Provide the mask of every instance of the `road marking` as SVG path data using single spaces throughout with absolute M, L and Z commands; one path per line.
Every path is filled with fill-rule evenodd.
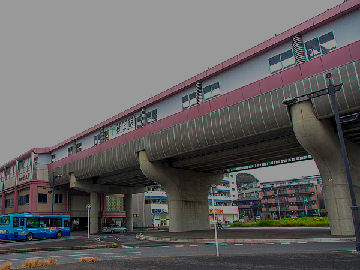
M 290 242 L 283 242 L 280 244 L 290 244 Z
M 184 247 L 184 245 L 177 245 L 174 247 Z
M 244 245 L 242 244 L 236 244 L 234 245 L 240 246 Z
M 132 248 L 134 247 L 122 245 L 120 248 Z
M 273 245 L 275 243 L 264 243 L 268 245 Z
M 169 246 L 160 246 L 163 248 L 169 248 Z
M 307 244 L 307 242 L 296 242 L 299 244 Z
M 190 247 L 197 247 L 199 245 L 190 245 Z
M 87 254 L 83 253 L 85 254 L 81 254 L 69 255 L 65 255 L 68 256 L 72 256 L 70 257 L 75 256 L 91 256 L 91 254 Z

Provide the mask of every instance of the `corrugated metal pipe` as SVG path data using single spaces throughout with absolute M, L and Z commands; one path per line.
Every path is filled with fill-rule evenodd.
M 305 62 L 306 58 L 305 59 L 305 54 L 304 45 L 302 41 L 302 36 L 300 35 L 295 35 L 293 38 L 292 42 L 293 50 L 295 58 L 296 64 L 300 64 L 304 62 Z

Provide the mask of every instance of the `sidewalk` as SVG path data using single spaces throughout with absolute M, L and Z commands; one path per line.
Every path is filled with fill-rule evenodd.
M 218 239 L 219 243 L 270 243 L 297 242 L 325 242 L 348 241 L 355 241 L 355 237 L 351 236 L 331 236 L 329 227 L 289 227 L 285 228 L 273 227 L 253 227 L 251 228 L 226 228 L 218 231 Z M 45 239 L 30 241 L 6 241 L 0 242 L 0 254 L 43 251 L 66 250 L 92 249 L 97 248 L 111 248 L 122 247 L 122 234 L 107 235 L 109 234 L 91 235 L 89 239 L 86 232 L 72 232 L 71 236 L 58 239 Z M 135 243 L 142 240 L 159 241 L 173 242 L 214 243 L 214 229 L 207 230 L 171 233 L 168 231 L 162 230 L 146 231 L 136 230 L 131 233 L 126 234 L 131 235 Z M 140 245 L 144 243 L 139 242 Z
M 96 248 L 109 248 L 118 247 L 119 245 L 111 241 L 107 241 L 100 236 L 92 236 L 91 234 L 88 240 L 86 232 L 72 232 L 71 236 L 63 237 L 60 239 L 35 239 L 32 241 L 0 241 L 0 254 L 11 253 L 19 253 L 30 252 L 45 251 L 68 250 L 93 249 Z
M 349 241 L 356 241 L 354 236 L 332 236 L 329 227 L 228 227 L 228 228 L 217 230 L 217 234 L 218 242 L 223 243 L 225 242 L 230 243 L 271 243 L 294 242 L 302 241 L 309 242 L 326 242 Z M 157 230 L 144 232 L 141 238 L 154 241 L 185 242 L 192 242 L 215 243 L 215 236 L 214 229 L 210 230 L 206 230 L 183 232 L 155 231 Z

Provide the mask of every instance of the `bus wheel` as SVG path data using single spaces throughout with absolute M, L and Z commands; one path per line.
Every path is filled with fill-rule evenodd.
M 59 231 L 56 233 L 56 238 L 61 238 L 63 234 L 61 233 L 63 232 Z
M 33 239 L 33 234 L 32 233 L 28 233 L 26 236 L 26 241 L 32 241 Z

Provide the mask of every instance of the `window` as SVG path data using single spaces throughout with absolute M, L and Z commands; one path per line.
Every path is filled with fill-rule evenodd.
M 109 139 L 109 131 L 104 131 L 104 142 L 108 141 Z
M 81 143 L 76 143 L 76 153 L 80 152 L 81 150 L 82 152 L 82 143 L 80 142 Z
M 292 49 L 277 55 L 271 58 L 269 58 L 269 65 L 271 74 L 284 70 L 290 67 L 295 65 L 295 57 L 294 57 Z
M 24 167 L 24 161 L 19 161 L 18 164 L 18 169 L 19 171 L 23 169 Z
M 9 208 L 14 207 L 14 198 L 10 199 L 5 200 L 5 208 Z
M 19 218 L 15 218 L 14 216 L 13 221 L 13 227 L 19 227 Z
M 50 222 L 50 219 L 48 218 L 40 218 L 40 227 L 51 227 L 49 226 Z
M 61 227 L 62 222 L 61 218 L 51 218 L 50 221 L 50 226 L 53 227 Z
M 72 155 L 73 153 L 73 146 L 72 146 L 68 148 L 68 156 Z
M 63 194 L 55 194 L 55 203 L 61 204 L 62 202 L 63 204 Z
M 315 38 L 306 42 L 305 45 L 306 55 L 308 60 L 309 60 L 319 55 L 327 53 L 331 51 L 332 50 L 336 49 L 336 43 L 335 38 L 333 32 L 329 32 L 329 33 L 323 35 Z
M 39 218 L 27 218 L 26 223 L 26 227 L 29 228 L 38 228 L 40 226 L 39 222 Z
M 47 193 L 38 193 L 38 203 L 47 203 Z
M 18 205 L 22 205 L 29 204 L 29 194 L 22 196 L 19 197 Z
M 70 227 L 70 220 L 64 220 L 64 227 Z
M 56 158 L 55 160 L 56 156 L 55 154 L 51 154 L 51 163 L 55 162 Z
M 147 124 L 150 124 L 156 121 L 157 121 L 157 109 L 155 109 L 151 111 L 146 113 L 146 120 Z
M 196 92 L 193 92 L 193 93 L 186 95 L 182 97 L 182 108 L 185 109 L 197 104 Z
M 142 117 L 140 114 L 136 119 L 136 128 L 138 128 L 142 127 Z
M 94 145 L 96 145 L 100 144 L 100 134 L 96 135 L 94 137 Z
M 220 86 L 219 82 L 217 82 L 215 83 L 207 86 L 203 88 L 203 95 L 204 101 L 205 101 L 212 98 L 217 96 L 220 95 Z

